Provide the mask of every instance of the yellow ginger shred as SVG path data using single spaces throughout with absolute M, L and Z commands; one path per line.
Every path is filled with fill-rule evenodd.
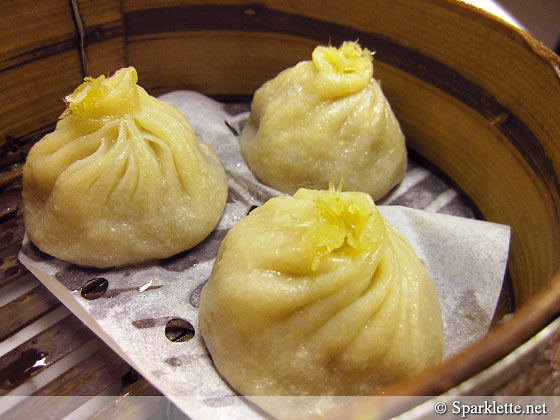
M 315 207 L 314 219 L 307 224 L 304 242 L 306 251 L 310 258 L 312 271 L 316 270 L 325 256 L 335 251 L 344 254 L 354 252 L 360 252 L 373 245 L 372 236 L 366 231 L 375 212 L 375 204 L 367 194 L 355 192 L 341 192 L 341 182 L 335 191 L 332 182 L 328 191 L 316 191 L 301 189 L 295 194 L 294 198 L 304 199 L 312 201 Z
M 102 75 L 96 78 L 88 77 L 84 78 L 84 82 L 76 88 L 72 94 L 68 95 L 64 98 L 67 108 L 58 119 L 64 118 L 69 115 L 73 115 L 78 118 L 84 116 L 89 110 L 100 106 L 100 100 L 107 95 L 108 90 L 104 82 L 106 77 Z
M 333 72 L 341 74 L 346 74 L 364 70 L 371 65 L 373 58 L 373 54 L 366 48 L 362 49 L 358 43 L 346 41 L 338 48 L 332 46 L 324 47 L 318 47 L 313 53 L 313 60 L 317 66 L 323 70 L 327 69 Z
M 102 75 L 96 78 L 86 77 L 83 83 L 76 88 L 73 93 L 64 98 L 67 108 L 60 117 L 61 119 L 70 116 L 77 119 L 106 119 L 130 113 L 137 112 L 139 105 L 139 88 L 137 85 L 138 78 L 136 70 L 132 67 L 117 70 L 111 77 L 106 77 Z

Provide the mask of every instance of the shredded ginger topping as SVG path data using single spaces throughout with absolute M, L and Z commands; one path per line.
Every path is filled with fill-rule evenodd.
M 341 74 L 345 74 L 361 72 L 367 72 L 371 71 L 373 58 L 372 53 L 367 49 L 362 49 L 357 43 L 345 41 L 339 49 L 332 46 L 324 47 L 320 46 L 315 49 L 312 56 L 315 64 L 321 71 L 329 71 Z
M 363 49 L 355 42 L 350 42 L 346 41 L 338 48 L 331 46 L 319 46 L 314 49 L 312 56 L 312 61 L 318 76 L 318 89 L 328 96 L 340 96 L 354 93 L 364 88 L 372 80 L 373 74 L 373 54 L 367 49 Z
M 83 83 L 76 88 L 73 93 L 65 97 L 64 100 L 67 106 L 66 110 L 61 114 L 60 119 L 70 116 L 78 119 L 91 118 L 110 118 L 114 116 L 122 115 L 129 110 L 133 110 L 137 106 L 138 100 L 137 88 L 136 84 L 137 80 L 137 71 L 132 67 L 119 70 L 111 77 L 107 78 L 103 75 L 96 78 L 86 77 Z
M 368 194 L 357 192 L 341 192 L 339 187 L 336 191 L 332 185 L 327 191 L 318 191 L 301 189 L 294 195 L 294 199 L 307 200 L 312 201 L 314 205 L 313 217 L 301 225 L 307 229 L 304 236 L 306 259 L 311 262 L 311 270 L 316 270 L 326 255 L 336 252 L 346 256 L 355 253 L 362 253 L 375 248 L 375 243 L 380 239 L 375 237 L 380 233 L 373 226 L 383 226 L 380 216 L 372 199 Z

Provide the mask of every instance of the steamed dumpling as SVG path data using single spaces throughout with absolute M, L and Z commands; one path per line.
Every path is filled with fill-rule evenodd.
M 253 211 L 230 230 L 222 243 L 210 279 L 203 289 L 200 303 L 199 324 L 201 333 L 218 370 L 235 389 L 245 395 L 362 395 L 378 391 L 391 382 L 419 372 L 440 362 L 443 350 L 442 314 L 433 281 L 409 244 L 379 213 L 370 196 L 360 192 L 318 191 L 301 189 L 292 197 L 276 197 Z
M 300 187 L 319 189 L 326 189 L 334 174 L 344 178 L 345 189 L 369 193 L 376 200 L 383 196 L 403 178 L 406 167 L 406 151 L 404 137 L 397 121 L 379 85 L 373 78 L 372 54 L 366 49 L 362 50 L 356 43 L 344 42 L 340 48 L 319 46 L 314 50 L 311 61 L 304 61 L 284 71 L 257 90 L 253 98 L 250 117 L 240 137 L 240 146 L 245 161 L 258 180 L 280 191 L 292 194 Z
M 222 215 L 227 196 L 227 184 L 224 170 L 212 150 L 198 140 L 186 119 L 171 106 L 149 95 L 137 83 L 136 69 L 130 67 L 117 71 L 111 78 L 88 79 L 65 99 L 68 106 L 53 132 L 43 137 L 30 151 L 23 171 L 23 201 L 26 230 L 32 242 L 44 252 L 79 265 L 101 267 L 117 266 L 168 257 L 199 244 L 213 229 Z

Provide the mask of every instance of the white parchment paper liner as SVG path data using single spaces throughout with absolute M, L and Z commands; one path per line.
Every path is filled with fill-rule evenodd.
M 209 275 L 220 243 L 229 228 L 246 215 L 249 209 L 280 193 L 259 183 L 242 160 L 236 138 L 249 112 L 232 112 L 231 105 L 226 106 L 194 92 L 181 92 L 168 93 L 161 98 L 181 111 L 190 122 L 199 138 L 209 144 L 218 155 L 227 172 L 230 192 L 224 215 L 213 233 L 196 248 L 169 259 L 137 266 L 106 270 L 84 269 L 43 254 L 25 239 L 19 259 L 28 269 L 79 318 L 143 376 L 173 401 L 191 418 L 259 419 L 266 415 L 235 393 L 215 370 L 198 331 L 198 303 L 202 287 Z M 398 206 L 380 206 L 380 211 L 410 242 L 434 279 L 443 311 L 445 348 L 446 357 L 484 335 L 488 330 L 500 292 L 507 261 L 510 231 L 507 226 Z M 180 343 L 171 342 L 164 334 L 165 325 L 173 317 L 189 321 L 195 327 L 195 337 L 189 341 Z M 416 168 L 409 171 L 400 186 L 383 201 L 404 202 L 425 199 L 425 194 L 415 193 L 403 201 L 401 191 L 425 178 L 426 169 Z M 80 289 L 89 279 L 101 276 L 109 281 L 108 292 L 98 300 L 86 300 L 80 296 Z M 430 201 L 432 208 L 437 200 L 455 194 L 447 189 Z

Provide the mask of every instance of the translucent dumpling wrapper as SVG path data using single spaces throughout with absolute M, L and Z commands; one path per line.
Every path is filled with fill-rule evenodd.
M 440 363 L 443 351 L 443 325 L 440 305 L 433 281 L 408 242 L 379 213 L 370 195 L 358 192 L 342 192 L 332 189 L 324 191 L 301 189 L 292 197 L 276 197 L 254 210 L 229 231 L 222 244 L 208 282 L 203 289 L 200 303 L 199 328 L 217 369 L 239 393 L 251 396 L 364 395 L 376 392 L 386 385 Z
M 258 180 L 280 191 L 292 194 L 300 188 L 326 189 L 334 173 L 344 178 L 346 190 L 367 192 L 376 200 L 383 196 L 403 178 L 406 167 L 406 151 L 404 138 L 397 120 L 377 81 L 373 77 L 372 54 L 355 43 L 345 42 L 340 48 L 319 46 L 314 50 L 311 61 L 304 61 L 282 72 L 275 78 L 267 82 L 257 90 L 252 101 L 250 117 L 242 132 L 239 141 L 244 159 Z
M 227 197 L 227 183 L 225 173 L 217 157 L 209 147 L 198 140 L 186 119 L 173 107 L 149 95 L 137 83 L 136 69 L 130 67 L 119 70 L 111 77 L 89 78 L 70 95 L 66 97 L 67 109 L 61 116 L 54 131 L 46 135 L 30 150 L 23 172 L 23 200 L 26 231 L 34 244 L 44 252 L 79 265 L 99 267 L 117 266 L 170 256 L 195 246 L 211 232 L 222 215 Z

